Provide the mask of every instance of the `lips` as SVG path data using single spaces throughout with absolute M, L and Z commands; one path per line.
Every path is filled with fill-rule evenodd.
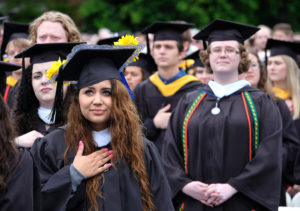
M 92 109 L 91 112 L 96 115 L 100 115 L 105 113 L 105 110 L 97 109 Z
M 47 93 L 51 91 L 53 89 L 51 88 L 45 88 L 41 89 L 42 94 L 43 93 Z

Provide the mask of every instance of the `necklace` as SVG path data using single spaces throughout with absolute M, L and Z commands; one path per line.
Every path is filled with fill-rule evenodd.
M 214 115 L 218 115 L 221 111 L 221 110 L 218 106 L 220 99 L 221 98 L 217 98 L 217 100 L 214 108 L 211 109 L 211 113 Z

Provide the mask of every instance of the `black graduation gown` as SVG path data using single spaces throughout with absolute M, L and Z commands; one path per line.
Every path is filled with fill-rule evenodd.
M 78 187 L 76 192 L 72 193 L 71 179 L 69 169 L 71 165 L 64 165 L 63 157 L 66 147 L 64 138 L 65 132 L 63 128 L 58 128 L 35 143 L 31 149 L 39 169 L 41 181 L 41 198 L 42 210 L 56 211 L 65 210 L 79 211 L 88 210 L 89 204 L 85 187 L 86 181 L 84 180 Z M 101 191 L 106 199 L 104 201 L 98 197 L 97 200 L 99 206 L 99 210 L 110 211 L 119 211 L 123 210 L 138 211 L 142 211 L 142 205 L 138 182 L 134 177 L 127 162 L 122 161 L 115 168 L 111 167 L 108 171 L 104 173 L 104 185 Z M 171 198 L 171 193 L 163 167 L 161 163 L 160 157 L 155 147 L 152 143 L 145 139 L 144 141 L 145 149 L 145 161 L 151 189 L 153 196 L 153 201 L 158 210 L 173 210 Z M 73 161 L 75 154 L 71 153 L 68 158 L 69 164 Z
M 34 164 L 33 159 L 31 155 L 28 151 L 23 148 L 19 148 L 19 162 L 15 168 L 10 174 L 7 180 L 7 188 L 8 186 L 7 192 L 0 192 L 0 211 L 18 211 L 22 210 L 31 211 L 40 211 L 40 202 L 39 200 L 40 194 L 39 177 L 38 172 Z
M 282 169 L 283 173 L 281 190 L 280 203 L 281 206 L 286 206 L 286 196 L 285 196 L 287 185 L 291 185 L 295 184 L 300 183 L 300 174 L 295 172 L 295 167 L 296 163 L 297 153 L 300 150 L 299 145 L 299 140 L 295 125 L 291 115 L 289 109 L 284 101 L 280 99 L 277 99 L 277 105 L 279 109 L 282 119 L 282 124 L 283 128 L 282 132 L 283 140 L 283 164 Z
M 277 107 L 268 95 L 252 87 L 245 87 L 229 97 L 225 97 L 220 100 L 219 106 L 221 110 L 220 114 L 216 115 L 211 115 L 211 109 L 215 107 L 216 101 L 209 86 L 206 86 L 202 89 L 209 93 L 199 105 L 190 119 L 187 129 L 188 148 L 187 155 L 188 155 L 187 164 L 188 174 L 185 173 L 184 164 L 182 140 L 182 132 L 183 122 L 187 112 L 194 101 L 201 91 L 199 90 L 186 94 L 178 104 L 170 120 L 169 126 L 166 132 L 165 139 L 163 147 L 162 156 L 172 193 L 174 204 L 176 206 L 184 202 L 184 210 L 193 211 L 216 210 L 221 211 L 248 211 L 252 209 L 257 210 L 277 210 L 279 202 L 281 180 L 282 148 L 282 129 L 281 118 Z M 206 206 L 190 197 L 184 194 L 181 190 L 185 185 L 192 181 L 200 181 L 208 184 L 217 183 L 227 183 L 239 191 L 234 196 L 219 206 L 211 208 Z M 246 114 L 241 95 L 239 91 L 248 91 L 252 97 L 257 113 L 259 124 L 259 147 L 249 163 L 249 129 Z M 253 127 L 253 120 L 251 115 L 251 124 Z
M 166 130 L 159 129 L 154 126 L 153 119 L 157 113 L 159 109 L 169 104 L 171 104 L 170 112 L 172 112 L 176 106 L 180 98 L 186 93 L 197 89 L 203 86 L 201 82 L 199 81 L 190 82 L 182 87 L 173 95 L 169 97 L 163 96 L 157 87 L 148 79 L 141 83 L 136 87 L 134 91 L 135 97 L 135 103 L 142 119 L 144 124 L 144 128 L 145 128 L 144 132 L 149 140 L 153 141 L 160 152 L 161 150 L 163 141 Z
M 45 123 L 39 118 L 38 118 L 35 123 L 36 125 L 36 126 L 35 130 L 39 132 L 45 136 L 46 135 L 56 129 L 57 128 L 53 125 L 50 125 L 48 129 L 46 129 L 46 123 Z

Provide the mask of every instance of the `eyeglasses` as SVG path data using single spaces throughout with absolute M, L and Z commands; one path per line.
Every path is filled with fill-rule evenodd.
M 224 49 L 223 49 L 219 47 L 216 47 L 211 49 L 211 54 L 216 55 L 218 56 L 222 54 L 223 51 L 224 53 L 225 54 L 229 56 L 233 56 L 232 55 L 240 53 L 239 51 L 234 48 L 228 47 L 227 47 Z

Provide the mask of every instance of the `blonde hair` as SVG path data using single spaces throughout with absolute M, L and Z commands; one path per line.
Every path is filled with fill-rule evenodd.
M 239 53 L 241 57 L 241 59 L 238 68 L 238 73 L 240 74 L 248 71 L 250 63 L 250 61 L 248 58 L 248 54 L 246 50 L 245 46 L 239 43 Z M 205 66 L 208 71 L 208 72 L 213 73 L 212 69 L 211 68 L 209 59 L 209 55 L 211 52 L 211 46 L 209 45 L 207 49 L 208 50 L 204 50 L 200 51 L 200 58 L 203 62 Z
M 280 55 L 284 61 L 286 65 L 287 79 L 286 77 L 287 88 L 288 90 L 291 94 L 291 96 L 293 104 L 293 118 L 294 120 L 299 118 L 300 116 L 300 81 L 299 76 L 300 78 L 298 66 L 295 61 L 291 57 L 284 55 Z
M 37 30 L 41 23 L 45 21 L 57 22 L 61 23 L 66 32 L 67 36 L 68 42 L 79 42 L 83 41 L 83 40 L 80 33 L 73 20 L 67 15 L 63 13 L 55 11 L 50 11 L 44 13 L 39 17 L 33 21 L 30 25 L 29 29 L 31 42 L 32 44 L 36 43 L 37 39 Z
M 29 40 L 25 38 L 17 38 L 15 39 L 14 39 L 8 42 L 8 43 L 5 50 L 7 54 L 8 49 L 12 46 L 12 45 L 21 50 L 24 50 L 31 46 L 30 40 Z

